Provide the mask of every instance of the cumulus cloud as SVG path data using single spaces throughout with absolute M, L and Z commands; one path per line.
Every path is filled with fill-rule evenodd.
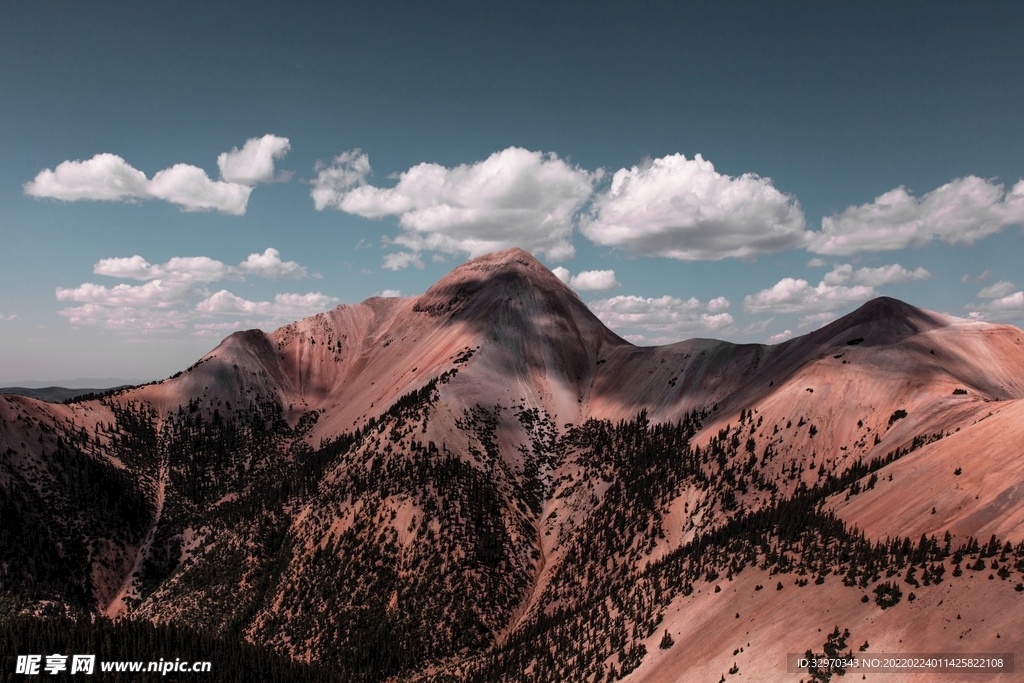
M 289 278 L 300 279 L 306 276 L 306 268 L 293 261 L 282 262 L 278 249 L 267 248 L 263 254 L 255 253 L 249 255 L 247 259 L 236 266 L 230 266 L 220 261 L 206 257 L 174 257 L 164 264 L 151 265 L 141 256 L 102 259 L 94 265 L 93 273 L 123 279 L 150 280 L 158 278 L 190 282 L 213 282 L 225 279 L 242 279 L 246 274 L 267 278 Z
M 614 270 L 602 270 L 584 271 L 574 275 L 566 268 L 559 266 L 551 271 L 557 278 L 577 291 L 608 291 L 620 287 L 621 283 L 617 281 Z
M 205 287 L 209 283 L 224 280 L 244 280 L 248 275 L 271 279 L 282 277 L 301 278 L 306 276 L 306 269 L 293 261 L 282 261 L 277 249 L 269 248 L 262 253 L 254 253 L 235 267 L 207 257 L 175 257 L 162 264 L 150 264 L 141 256 L 102 259 L 95 264 L 94 272 L 99 275 L 146 282 L 140 285 L 118 284 L 112 287 L 87 282 L 75 288 L 56 288 L 57 300 L 84 304 L 59 311 L 74 325 L 98 325 L 115 330 L 151 333 L 184 329 L 192 321 L 213 315 L 241 313 L 265 317 L 271 321 L 300 317 L 323 310 L 338 301 L 319 293 L 278 295 L 273 302 L 249 302 L 223 290 L 211 296 Z M 194 328 L 200 336 L 213 335 L 217 330 L 235 329 L 237 322 L 221 326 L 215 322 L 203 322 Z M 198 297 L 204 299 L 197 305 L 191 305 Z
M 19 319 L 21 317 L 17 314 L 0 314 L 0 321 L 11 321 Z
M 766 312 L 807 314 L 834 311 L 872 298 L 877 294 L 872 287 L 865 285 L 844 286 L 840 285 L 830 285 L 823 281 L 816 286 L 812 286 L 804 279 L 784 278 L 770 288 L 760 291 L 744 298 L 743 307 L 745 311 L 752 313 L 762 313 Z
M 776 190 L 770 179 L 748 173 L 736 178 L 718 173 L 711 162 L 698 155 L 691 159 L 677 153 L 642 165 L 616 171 L 609 188 L 595 196 L 589 213 L 580 224 L 580 232 L 593 241 L 604 246 L 618 246 L 635 253 L 673 258 L 686 261 L 722 259 L 728 257 L 748 257 L 802 245 L 805 240 L 805 218 L 797 200 Z
M 178 205 L 185 211 L 199 211 L 214 210 L 233 215 L 244 215 L 253 184 L 273 179 L 273 160 L 284 155 L 289 147 L 287 138 L 268 135 L 248 140 L 242 149 L 221 154 L 218 159 L 222 180 L 212 180 L 203 169 L 192 165 L 180 163 L 159 171 L 150 179 L 119 156 L 108 153 L 97 154 L 88 160 L 63 161 L 52 170 L 45 169 L 23 187 L 25 194 L 38 198 L 50 198 L 66 201 L 93 200 L 101 201 L 161 199 Z
M 380 294 L 381 297 L 389 298 L 394 297 L 402 297 L 400 289 L 384 289 Z
M 1007 281 L 1001 281 L 984 288 L 978 292 L 977 298 L 994 299 L 1004 297 L 1012 292 L 1015 288 L 1014 283 Z
M 829 321 L 836 317 L 835 312 L 878 296 L 875 287 L 903 282 L 929 279 L 931 274 L 924 268 L 910 270 L 896 264 L 873 268 L 854 269 L 849 263 L 836 266 L 814 287 L 805 279 L 783 278 L 772 287 L 744 297 L 743 310 L 752 313 L 768 312 L 801 314 L 801 328 Z
M 211 180 L 203 169 L 187 164 L 176 164 L 170 168 L 159 171 L 146 185 L 147 196 L 164 200 L 181 206 L 184 211 L 216 210 L 233 215 L 244 215 L 252 188 L 241 184 Z
M 1014 291 L 1017 285 L 1008 281 L 1000 281 L 979 291 L 977 295 L 978 299 L 987 299 L 987 301 L 969 304 L 965 307 L 968 312 L 969 317 L 973 319 L 999 323 L 1019 323 L 1024 322 L 1024 291 Z
M 827 264 L 823 259 L 815 257 L 811 259 L 807 262 L 806 267 L 811 268 L 817 268 L 826 266 Z
M 778 343 L 790 338 L 793 334 L 792 330 L 787 329 L 782 332 L 774 335 L 768 338 L 768 342 L 772 344 Z
M 333 159 L 330 165 L 318 161 L 313 169 L 319 173 L 313 183 L 311 194 L 316 210 L 321 211 L 329 206 L 343 210 L 341 205 L 348 192 L 357 187 L 361 187 L 367 184 L 366 178 L 372 171 L 367 154 L 358 149 L 344 152 Z
M 588 306 L 610 328 L 628 333 L 626 338 L 637 343 L 665 343 L 701 334 L 726 332 L 733 322 L 732 316 L 725 310 L 730 304 L 723 296 L 713 300 L 714 305 L 703 303 L 695 298 L 684 300 L 666 295 L 659 298 L 646 298 L 628 295 L 621 295 L 592 302 Z M 662 333 L 658 338 L 649 337 L 650 333 Z
M 730 307 L 731 304 L 728 299 L 720 296 L 709 301 L 707 305 L 708 310 L 715 313 L 726 310 Z
M 280 252 L 273 248 L 267 248 L 263 254 L 256 253 L 250 254 L 246 260 L 237 266 L 238 273 L 251 274 L 266 278 L 285 278 L 300 279 L 306 277 L 307 273 L 304 267 L 293 261 L 282 262 L 280 258 Z
M 274 180 L 274 161 L 284 156 L 290 149 L 289 139 L 268 134 L 260 138 L 249 138 L 240 150 L 234 147 L 230 152 L 221 153 L 217 160 L 221 178 L 226 181 L 250 186 L 260 183 L 266 183 Z
M 583 271 L 571 277 L 569 282 L 570 286 L 579 291 L 609 291 L 622 285 L 616 279 L 614 270 L 594 270 L 592 271 Z
M 931 276 L 927 270 L 921 267 L 911 271 L 898 264 L 894 264 L 875 268 L 862 268 L 855 270 L 849 263 L 836 266 L 823 277 L 823 283 L 830 285 L 844 285 L 852 283 L 862 284 L 874 287 L 910 281 L 928 280 Z
M 392 242 L 415 252 L 426 250 L 475 256 L 516 245 L 555 261 L 571 257 L 575 252 L 570 240 L 576 214 L 590 195 L 599 175 L 568 164 L 557 156 L 511 146 L 479 162 L 449 168 L 433 163 L 421 163 L 400 174 L 394 188 L 377 188 L 366 181 L 371 170 L 367 156 L 354 149 L 336 158 L 329 166 L 320 164 L 311 196 L 318 211 L 328 207 L 372 219 L 396 216 L 403 231 Z
M 85 283 L 76 288 L 56 288 L 56 298 L 60 301 L 67 301 L 122 308 L 164 308 L 183 305 L 187 300 L 191 289 L 188 284 L 179 282 L 167 282 L 157 279 L 138 286 L 119 284 L 112 288 L 90 283 Z
M 337 305 L 339 299 L 317 292 L 305 294 L 277 294 L 273 302 L 264 301 L 260 302 L 250 301 L 237 296 L 227 290 L 220 290 L 197 304 L 195 310 L 200 313 L 209 314 L 240 314 L 265 316 L 277 319 L 295 319 L 309 316 Z
M 83 199 L 104 200 L 114 200 L 144 197 L 146 193 L 147 178 L 144 173 L 132 167 L 121 157 L 113 154 L 101 153 L 88 160 L 64 161 L 53 170 L 45 169 L 37 174 L 36 178 L 23 186 L 27 195 L 39 198 L 53 198 L 65 201 L 75 201 Z
M 424 269 L 424 264 L 418 253 L 410 252 L 387 253 L 384 257 L 383 268 L 395 271 L 413 266 L 419 269 Z
M 810 237 L 808 247 L 813 253 L 847 255 L 863 252 L 903 249 L 911 245 L 920 246 L 937 239 L 953 244 L 961 242 L 971 244 L 984 237 L 1000 231 L 1006 226 L 1024 223 L 1024 180 L 1017 183 L 1008 193 L 1004 193 L 1005 186 L 974 176 L 954 180 L 918 198 L 914 197 L 902 186 L 879 196 L 871 203 L 849 207 L 841 213 L 822 220 L 822 230 Z

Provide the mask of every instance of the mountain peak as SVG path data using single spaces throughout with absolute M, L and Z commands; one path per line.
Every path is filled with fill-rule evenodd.
M 820 341 L 840 341 L 847 344 L 879 345 L 892 343 L 906 337 L 947 326 L 952 322 L 950 317 L 915 307 L 897 299 L 883 296 L 870 300 L 851 313 L 838 319 L 808 336 Z
M 504 298 L 521 295 L 528 290 L 533 290 L 540 294 L 560 298 L 569 297 L 578 302 L 577 295 L 531 254 L 519 248 L 511 248 L 476 257 L 458 266 L 424 293 L 416 303 L 413 310 L 438 316 L 460 311 L 466 308 L 469 301 L 485 290 L 491 295 L 487 298 Z

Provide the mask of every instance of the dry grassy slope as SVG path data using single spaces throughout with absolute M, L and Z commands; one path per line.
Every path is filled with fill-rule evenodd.
M 1024 398 L 1024 334 L 1018 328 L 979 323 L 930 314 L 898 302 L 878 299 L 815 333 L 769 349 L 756 372 L 721 403 L 715 419 L 710 420 L 697 442 L 703 442 L 727 424 L 736 424 L 740 410 L 754 409 L 762 425 L 754 435 L 759 451 L 770 442 L 776 450 L 804 460 L 813 454 L 832 461 L 874 457 L 909 444 L 916 435 L 948 432 L 970 424 L 989 410 L 988 401 Z M 889 420 L 896 410 L 906 410 L 907 416 L 890 425 Z M 862 321 L 870 315 L 890 315 L 889 319 L 870 318 L 871 324 Z M 924 316 L 930 324 L 911 327 Z M 967 390 L 966 396 L 952 393 L 956 389 Z M 810 426 L 814 425 L 818 433 L 810 435 Z M 847 341 L 864 339 L 853 346 Z M 796 427 L 802 417 L 807 424 Z
M 749 568 L 732 581 L 702 582 L 690 597 L 680 597 L 669 607 L 657 633 L 645 642 L 648 653 L 640 667 L 627 678 L 635 683 L 716 682 L 725 674 L 727 680 L 793 682 L 809 679 L 806 670 L 801 675 L 786 672 L 786 653 L 822 652 L 826 637 L 836 626 L 851 631 L 847 645 L 855 654 L 865 641 L 870 644 L 866 654 L 955 653 L 1016 653 L 1018 661 L 1024 649 L 1024 636 L 1019 627 L 1024 594 L 1015 591 L 1009 581 L 987 580 L 988 572 L 966 571 L 962 577 L 948 577 L 941 585 L 913 589 L 903 584 L 905 595 L 912 589 L 918 597 L 912 604 L 906 598 L 894 607 L 883 611 L 872 601 L 860 602 L 865 591 L 843 586 L 837 577 L 829 577 L 823 585 L 794 586 L 792 575 L 771 576 L 766 572 Z M 1001 681 L 1014 679 L 1010 674 L 972 674 L 962 677 L 955 675 L 874 673 L 868 679 L 906 683 L 942 680 Z M 676 645 L 664 651 L 658 648 L 665 630 L 671 633 Z M 734 679 L 727 673 L 734 664 L 740 668 Z M 783 590 L 775 590 L 780 578 L 785 582 Z M 851 671 L 845 679 L 862 680 Z M 714 585 L 720 585 L 723 591 L 714 594 Z
M 993 533 L 1002 538 L 1020 539 L 1024 534 L 1024 400 L 983 403 L 970 421 L 952 435 L 913 452 L 883 470 L 892 480 L 883 475 L 876 488 L 849 499 L 837 497 L 831 505 L 848 524 L 855 525 L 873 539 L 898 536 L 917 538 L 922 534 L 942 536 L 947 530 L 960 539 L 970 536 L 987 540 Z
M 84 427 L 90 437 L 94 437 L 96 424 L 113 422 L 113 414 L 108 408 L 96 402 L 67 405 L 49 403 L 17 395 L 5 394 L 0 396 L 0 453 L 11 451 L 12 462 L 42 458 L 45 451 L 52 451 L 56 446 L 56 436 L 72 428 L 76 431 Z

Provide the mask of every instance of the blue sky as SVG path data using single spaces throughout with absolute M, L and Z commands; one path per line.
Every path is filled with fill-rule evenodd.
M 492 248 L 522 245 L 563 276 L 614 330 L 641 344 L 699 336 L 762 343 L 804 333 L 880 294 L 934 310 L 1020 325 L 1024 320 L 1024 273 L 1019 265 L 1024 217 L 1024 8 L 1018 4 L 860 3 L 848 5 L 724 3 L 689 9 L 680 3 L 425 3 L 178 3 L 173 6 L 42 1 L 0 9 L 0 383 L 82 377 L 159 378 L 188 365 L 234 329 L 273 327 L 325 308 L 379 294 L 417 295 L 464 259 Z

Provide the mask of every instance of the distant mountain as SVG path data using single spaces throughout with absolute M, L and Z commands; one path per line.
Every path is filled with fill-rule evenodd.
M 146 383 L 148 380 L 113 378 L 78 378 L 74 379 L 41 381 L 31 380 L 23 380 L 10 383 L 11 387 L 17 387 L 31 389 L 58 388 L 79 389 L 87 391 L 104 390 L 116 387 L 135 386 Z
M 754 680 L 787 680 L 785 654 L 869 644 L 868 652 L 1024 652 L 1019 616 L 1024 593 L 1024 333 L 1015 328 L 947 317 L 882 297 L 815 332 L 771 347 L 700 339 L 659 347 L 635 347 L 608 330 L 564 284 L 526 252 L 513 249 L 469 260 L 417 298 L 368 298 L 269 332 L 235 332 L 206 356 L 168 380 L 65 406 L 14 396 L 0 398 L 0 515 L 0 563 L 6 609 L 142 619 L 250 643 L 300 662 L 320 664 L 343 681 L 641 681 L 716 680 L 733 672 Z
M 31 388 L 15 386 L 9 387 L 0 387 L 0 394 L 14 394 L 33 398 L 47 402 L 57 403 L 80 397 L 90 397 L 105 393 L 111 390 L 123 389 L 136 385 L 125 384 L 112 387 L 98 388 L 70 388 L 59 386 L 48 386 L 40 388 Z

